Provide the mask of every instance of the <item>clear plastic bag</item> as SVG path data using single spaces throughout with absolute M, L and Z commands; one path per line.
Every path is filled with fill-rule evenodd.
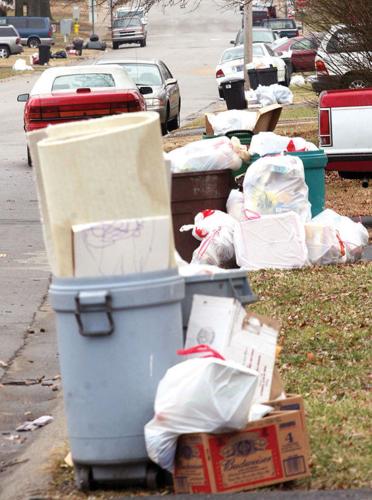
M 368 244 L 369 235 L 367 230 L 360 222 L 356 223 L 346 216 L 342 216 L 330 209 L 326 209 L 315 217 L 312 221 L 312 223 L 326 225 L 334 227 L 337 231 L 341 241 L 345 247 L 346 255 L 346 262 L 356 262 L 362 258 L 363 250 Z
M 228 198 L 226 204 L 227 213 L 237 221 L 244 219 L 244 196 L 242 192 L 237 189 L 233 189 L 230 193 Z
M 212 357 L 189 359 L 170 368 L 160 382 L 157 390 L 154 407 L 155 417 L 145 425 L 145 438 L 147 451 L 150 459 L 168 471 L 173 470 L 178 435 L 190 433 L 207 432 L 220 432 L 237 429 L 243 429 L 247 424 L 254 394 L 257 387 L 258 373 L 235 363 Z M 205 346 L 197 346 L 186 351 L 182 351 L 183 354 L 192 354 L 196 352 L 203 352 L 210 356 L 215 356 L 216 352 Z
M 292 211 L 297 213 L 300 217 L 303 223 L 307 222 L 311 220 L 311 205 L 308 198 L 308 187 L 305 182 L 304 171 L 304 167 L 301 159 L 295 156 L 275 156 L 261 158 L 252 164 L 250 166 L 246 173 L 243 184 L 244 200 L 245 209 L 254 211 L 263 214 L 277 214 Z
M 206 238 L 204 238 L 200 245 L 193 253 L 191 264 L 199 264 L 215 266 L 227 269 L 234 268 L 236 267 L 234 242 L 233 239 L 234 229 L 225 226 L 212 230 Z
M 241 167 L 242 161 L 237 150 L 236 141 L 232 142 L 229 138 L 223 136 L 212 139 L 192 142 L 180 148 L 178 148 L 168 153 L 167 157 L 171 162 L 171 169 L 172 173 L 178 173 L 192 171 L 202 171 L 228 169 L 236 170 Z
M 308 249 L 309 261 L 314 265 L 323 265 L 343 263 L 346 262 L 346 252 L 345 247 L 335 227 L 328 225 L 324 225 L 312 222 L 305 224 L 306 244 Z

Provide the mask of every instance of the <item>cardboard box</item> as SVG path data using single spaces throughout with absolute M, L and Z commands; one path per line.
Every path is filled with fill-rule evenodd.
M 174 479 L 174 488 L 176 494 L 193 493 L 211 493 L 236 492 L 307 477 L 310 475 L 308 461 L 310 453 L 307 434 L 303 427 L 301 410 L 293 411 L 275 411 L 265 418 L 249 423 L 243 431 L 220 434 L 209 434 L 205 433 L 185 435 L 179 437 L 176 456 Z
M 277 124 L 281 114 L 282 110 L 282 106 L 278 104 L 274 104 L 272 105 L 263 107 L 256 111 L 257 118 L 256 120 L 256 124 L 253 130 L 253 133 L 258 134 L 256 133 L 267 131 L 273 131 Z M 214 133 L 213 129 L 208 119 L 208 115 L 206 113 L 205 118 L 205 126 L 207 135 L 213 135 Z M 253 112 L 251 111 L 247 109 L 247 112 Z

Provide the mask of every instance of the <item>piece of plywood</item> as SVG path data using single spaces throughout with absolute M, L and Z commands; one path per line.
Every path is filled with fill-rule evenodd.
M 90 224 L 72 225 L 74 256 L 74 273 L 76 277 L 111 276 L 165 270 L 169 265 L 169 251 L 170 217 L 157 217 L 99 222 Z
M 48 213 L 48 217 L 44 217 L 44 222 L 50 226 L 45 233 L 50 235 L 50 243 L 54 255 L 53 264 L 53 272 L 58 276 L 73 276 L 73 263 L 72 226 L 100 221 L 160 216 L 171 216 L 169 191 L 164 163 L 158 113 L 140 112 L 47 128 L 48 138 L 38 142 L 39 172 L 44 200 L 41 208 Z M 174 253 L 173 234 L 170 238 L 169 265 L 174 266 Z

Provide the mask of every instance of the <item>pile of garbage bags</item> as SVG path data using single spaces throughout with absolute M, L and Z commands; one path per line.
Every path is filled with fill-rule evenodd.
M 279 269 L 289 269 L 312 265 L 337 264 L 356 261 L 361 259 L 364 247 L 368 244 L 368 231 L 361 223 L 357 223 L 328 209 L 312 218 L 308 187 L 305 181 L 304 164 L 299 156 L 285 154 L 289 151 L 310 151 L 318 148 L 301 138 L 282 137 L 270 132 L 264 132 L 253 136 L 249 153 L 258 153 L 261 157 L 250 165 L 245 175 L 241 192 L 237 189 L 232 190 L 227 201 L 226 213 L 218 210 L 206 210 L 196 215 L 194 224 L 181 227 L 181 231 L 191 230 L 194 237 L 202 242 L 193 254 L 191 264 L 213 266 L 225 269 L 240 267 L 249 270 L 274 268 Z M 218 139 L 200 142 L 206 145 L 205 151 L 211 151 L 221 138 L 224 145 L 227 138 L 222 137 Z M 240 157 L 230 145 L 230 152 Z

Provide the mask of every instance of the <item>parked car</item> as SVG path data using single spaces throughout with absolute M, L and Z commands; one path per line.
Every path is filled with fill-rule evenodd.
M 282 43 L 275 44 L 274 51 L 278 56 L 282 56 L 285 52 L 291 52 L 290 60 L 291 58 L 292 70 L 294 72 L 300 72 L 302 71 L 307 72 L 314 71 L 315 67 L 315 58 L 319 44 L 318 40 L 316 36 L 298 36 L 300 37 L 284 38 Z
M 223 94 L 221 85 L 222 81 L 229 77 L 244 77 L 244 46 L 240 45 L 233 48 L 226 49 L 222 54 L 219 63 L 216 68 L 216 80 L 220 97 L 223 97 Z M 285 62 L 278 56 L 277 57 L 268 44 L 260 43 L 253 43 L 253 64 L 265 67 L 275 66 L 278 71 L 278 82 L 287 85 L 289 84 L 289 76 L 287 73 Z
M 299 32 L 298 28 L 294 19 L 284 18 L 275 18 L 273 19 L 268 19 L 263 21 L 262 25 L 267 28 L 268 28 L 277 33 L 279 37 L 286 37 L 290 38 L 299 36 Z
M 13 54 L 18 54 L 22 52 L 23 48 L 21 44 L 19 34 L 16 29 L 12 26 L 0 26 L 0 58 L 7 58 Z
M 364 180 L 364 185 L 368 185 L 368 181 L 372 176 L 372 144 L 371 139 L 372 119 L 372 88 L 367 89 L 339 90 L 325 91 L 321 93 L 319 101 L 319 133 L 320 145 L 326 153 L 328 158 L 328 164 L 327 169 L 338 171 L 341 177 L 352 178 L 360 178 Z
M 264 28 L 254 27 L 252 30 L 252 37 L 253 43 L 265 43 L 270 44 L 274 42 L 279 36 L 270 29 Z M 243 29 L 240 29 L 237 34 L 235 40 L 231 40 L 230 43 L 236 46 L 244 43 L 244 33 Z
M 253 26 L 261 26 L 263 21 L 269 18 L 276 18 L 276 7 L 272 6 L 271 7 L 267 7 L 255 5 L 253 5 L 252 10 L 252 20 Z
M 111 64 L 115 63 L 123 67 L 129 76 L 143 92 L 148 110 L 159 112 L 162 130 L 163 134 L 169 131 L 179 128 L 180 124 L 180 119 L 181 99 L 179 87 L 177 81 L 173 76 L 169 69 L 163 61 L 159 60 L 132 60 L 128 59 L 122 60 L 98 60 L 96 64 L 100 65 Z
M 315 58 L 316 77 L 311 80 L 313 89 L 318 93 L 324 90 L 343 88 L 364 88 L 372 85 L 372 69 L 370 66 L 370 53 L 366 53 L 349 31 L 346 26 L 340 25 L 335 25 L 324 35 Z
M 113 49 L 118 49 L 121 44 L 130 43 L 139 43 L 141 47 L 146 47 L 147 35 L 146 25 L 142 21 L 140 17 L 134 16 L 130 16 L 128 17 L 118 18 L 113 21 L 112 32 L 112 43 Z
M 120 67 L 112 65 L 103 67 L 93 66 L 70 66 L 49 68 L 43 72 L 34 85 L 30 93 L 19 95 L 17 101 L 26 103 L 24 110 L 24 128 L 26 132 L 43 128 L 50 125 L 129 112 L 142 111 L 146 110 L 145 101 L 136 85 Z M 30 166 L 31 160 L 28 152 L 28 161 Z
M 12 25 L 16 28 L 20 35 L 22 45 L 26 45 L 30 47 L 37 47 L 41 44 L 53 45 L 54 44 L 51 20 L 47 17 L 12 16 L 8 16 L 6 17 L 0 18 L 0 24 L 2 23 Z

